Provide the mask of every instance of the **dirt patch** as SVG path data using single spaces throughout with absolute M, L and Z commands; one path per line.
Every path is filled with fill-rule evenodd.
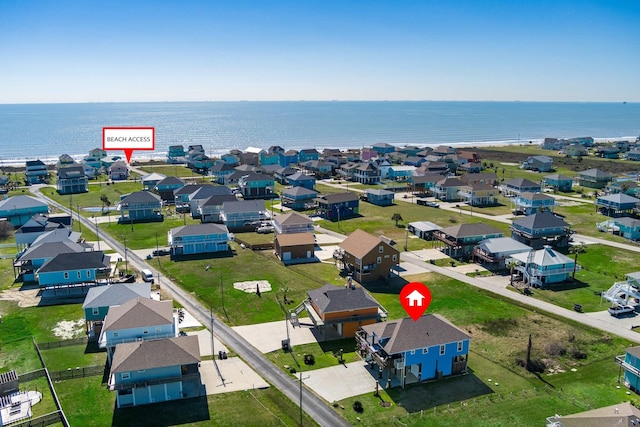
M 21 289 L 7 289 L 0 293 L 0 300 L 11 301 L 17 303 L 19 307 L 31 307 L 39 305 L 41 298 L 39 289 L 19 290 Z
M 76 321 L 59 321 L 53 329 L 53 335 L 62 339 L 70 339 L 80 337 L 84 334 L 84 319 L 79 319 Z
M 255 280 L 253 281 L 239 282 L 235 282 L 232 286 L 236 289 L 241 290 L 247 293 L 256 293 L 259 291 L 260 293 L 270 291 L 272 290 L 271 286 L 269 282 L 265 280 Z

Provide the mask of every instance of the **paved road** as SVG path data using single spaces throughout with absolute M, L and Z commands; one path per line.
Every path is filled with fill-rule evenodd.
M 300 404 L 300 393 L 299 382 L 294 380 L 269 361 L 254 347 L 237 333 L 214 315 L 214 332 L 216 336 L 270 383 L 285 394 L 293 403 Z M 128 262 L 139 270 L 146 268 L 150 269 L 159 280 L 159 285 L 188 310 L 201 323 L 210 327 L 209 309 L 201 305 L 194 296 L 186 292 L 167 278 L 160 276 L 157 270 L 151 265 L 146 264 L 144 260 L 131 251 L 128 251 Z M 329 405 L 306 388 L 302 387 L 302 399 L 304 411 L 319 424 L 323 426 L 350 426 L 348 422 L 333 410 Z M 70 212 L 68 208 L 44 196 L 40 191 L 41 186 L 32 186 L 31 191 L 35 196 L 52 205 L 68 213 Z M 117 241 L 103 232 L 101 236 L 106 243 L 117 252 L 124 253 L 124 247 Z M 88 228 L 95 226 L 88 218 L 80 217 L 81 222 Z

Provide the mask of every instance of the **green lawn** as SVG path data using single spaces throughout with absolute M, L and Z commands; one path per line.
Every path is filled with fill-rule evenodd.
M 69 368 L 97 366 L 106 364 L 106 351 L 98 349 L 97 343 L 93 342 L 86 345 L 79 345 L 55 348 L 43 350 L 41 348 L 41 353 L 47 367 L 51 371 L 58 371 L 65 370 Z
M 271 426 L 296 425 L 299 421 L 299 412 L 295 404 L 274 388 L 259 390 L 251 390 L 213 395 L 205 397 L 142 406 L 134 408 L 115 409 L 115 393 L 108 391 L 106 385 L 101 384 L 101 377 L 91 377 L 62 381 L 56 384 L 56 391 L 71 425 L 98 427 L 134 425 L 139 426 L 168 426 L 172 425 L 191 426 L 227 426 L 250 425 Z M 304 425 L 317 425 L 313 419 L 304 414 Z

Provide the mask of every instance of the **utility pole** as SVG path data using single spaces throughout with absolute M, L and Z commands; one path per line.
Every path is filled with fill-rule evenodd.
M 125 264 L 125 270 L 128 275 L 128 269 L 127 252 L 127 244 L 126 237 L 124 237 L 124 246 Z
M 78 221 L 79 231 L 82 232 L 81 217 L 80 218 L 79 206 L 80 205 L 76 204 L 76 208 L 78 219 Z

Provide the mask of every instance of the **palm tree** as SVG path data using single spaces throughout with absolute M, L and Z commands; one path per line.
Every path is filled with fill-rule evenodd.
M 575 274 L 576 272 L 578 255 L 586 252 L 586 250 L 584 242 L 579 243 L 581 244 L 571 246 L 569 249 L 570 253 L 575 255 L 574 262 L 574 266 L 572 275 L 572 279 L 575 279 Z
M 512 259 L 511 259 L 507 262 L 506 266 L 510 271 L 510 284 L 513 288 L 513 276 L 514 270 L 517 265 L 516 261 Z
M 400 213 L 394 213 L 391 219 L 395 221 L 395 226 L 398 227 L 398 222 L 403 220 L 403 219 Z

